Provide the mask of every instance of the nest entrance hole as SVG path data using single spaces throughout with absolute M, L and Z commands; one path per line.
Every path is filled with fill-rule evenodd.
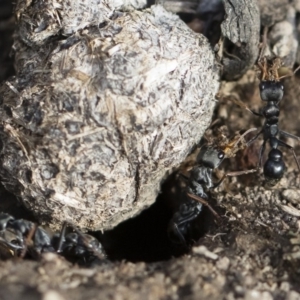
M 154 262 L 168 260 L 174 257 L 179 257 L 190 252 L 191 246 L 183 246 L 172 243 L 169 238 L 167 232 L 168 224 L 174 211 L 174 203 L 179 204 L 181 195 L 175 196 L 180 198 L 174 199 L 174 194 L 170 192 L 176 181 L 174 174 L 162 185 L 162 192 L 157 198 L 155 203 L 136 217 L 123 222 L 113 229 L 98 235 L 98 237 L 107 253 L 109 260 L 124 260 L 134 262 Z M 214 223 L 214 217 L 208 208 L 204 207 L 202 212 L 197 219 L 197 229 L 195 235 L 195 243 L 208 232 Z M 183 194 L 182 190 L 178 189 L 179 193 Z

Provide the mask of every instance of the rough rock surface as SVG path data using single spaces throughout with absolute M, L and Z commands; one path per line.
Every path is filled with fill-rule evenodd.
M 20 39 L 15 41 L 17 76 L 6 82 L 0 88 L 2 99 L 0 110 L 2 125 L 0 132 L 1 140 L 0 174 L 5 187 L 21 198 L 27 207 L 44 221 L 49 222 L 57 228 L 62 221 L 68 220 L 82 228 L 93 230 L 110 228 L 141 211 L 155 201 L 162 179 L 169 170 L 181 163 L 200 139 L 210 120 L 214 106 L 214 96 L 218 88 L 218 69 L 215 65 L 213 53 L 206 39 L 192 32 L 177 16 L 167 12 L 160 6 L 154 6 L 149 10 L 124 13 L 100 26 L 91 26 L 65 38 L 47 40 L 37 48 L 28 46 Z
M 264 188 L 261 174 L 248 175 L 226 181 L 213 195 L 210 202 L 223 219 L 219 224 L 207 211 L 200 216 L 208 228 L 204 237 L 198 241 L 192 249 L 188 249 L 184 256 L 162 260 L 157 256 L 162 254 L 167 239 L 159 240 L 158 236 L 166 230 L 167 221 L 162 227 L 163 208 L 152 210 L 150 217 L 146 210 L 139 217 L 129 220 L 132 226 L 125 229 L 125 224 L 120 224 L 118 233 L 113 235 L 120 261 L 106 260 L 93 268 L 80 268 L 53 254 L 47 255 L 40 261 L 12 260 L 0 263 L 0 299 L 41 299 L 45 300 L 84 299 L 174 299 L 279 300 L 300 300 L 300 199 L 299 195 L 300 175 L 291 152 L 286 150 L 283 157 L 287 167 L 284 177 L 278 185 L 269 190 Z M 299 76 L 284 79 L 285 96 L 280 105 L 280 129 L 300 136 L 300 108 L 299 104 L 300 84 Z M 215 126 L 226 125 L 231 133 L 239 129 L 245 129 L 262 126 L 264 119 L 256 117 L 229 101 L 220 100 L 215 115 Z M 258 111 L 263 105 L 260 96 L 255 71 L 250 71 L 240 81 L 228 83 L 222 86 L 221 92 L 236 96 L 253 109 Z M 258 140 L 242 154 L 221 166 L 226 171 L 251 168 L 257 164 L 259 147 L 263 141 Z M 0 189 L 0 208 L 6 212 L 10 211 L 13 200 Z M 14 204 L 14 215 L 19 218 L 31 218 Z M 296 156 L 299 158 L 300 149 L 298 141 L 288 139 L 288 143 L 295 147 Z M 157 255 L 155 263 L 135 262 L 145 260 L 146 255 Z M 157 204 L 166 198 L 163 192 Z M 271 5 L 281 1 L 264 1 Z M 173 196 L 173 185 L 170 191 Z
M 224 39 L 224 48 L 228 48 L 231 49 L 229 55 L 226 50 L 222 59 L 223 71 L 223 76 L 225 80 L 236 80 L 242 76 L 248 70 L 253 66 L 258 56 L 259 49 L 260 27 L 260 15 L 258 6 L 256 1 L 248 0 L 230 0 L 232 1 L 223 0 L 225 12 L 225 18 L 221 25 L 222 35 Z

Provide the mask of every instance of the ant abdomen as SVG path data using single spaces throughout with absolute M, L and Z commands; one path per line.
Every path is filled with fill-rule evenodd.
M 277 182 L 283 177 L 285 169 L 285 164 L 282 158 L 282 152 L 278 149 L 273 148 L 269 153 L 268 158 L 264 165 L 264 174 L 267 181 L 272 181 Z

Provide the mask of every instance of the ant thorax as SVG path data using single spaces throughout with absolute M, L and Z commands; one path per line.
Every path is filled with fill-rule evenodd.
M 278 124 L 280 111 L 278 105 L 275 103 L 271 101 L 269 102 L 268 102 L 266 106 L 263 108 L 262 113 L 265 118 L 266 119 L 268 124 L 270 125 L 274 124 Z
M 199 195 L 204 194 L 204 190 L 208 190 L 209 189 L 213 186 L 212 179 L 212 173 L 213 169 L 202 166 L 196 165 L 191 171 L 190 177 L 189 180 L 189 186 L 194 194 Z

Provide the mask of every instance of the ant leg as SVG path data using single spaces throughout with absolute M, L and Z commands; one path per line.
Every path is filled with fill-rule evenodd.
M 233 147 L 236 147 L 237 146 L 239 142 L 244 141 L 244 137 L 249 133 L 253 131 L 255 131 L 258 129 L 256 128 L 253 128 L 249 129 L 242 134 L 241 134 L 237 140 L 234 140 L 234 144 Z M 229 147 L 230 145 L 232 143 L 229 143 Z
M 293 72 L 295 75 L 296 73 L 300 68 L 300 66 L 298 66 Z
M 58 246 L 56 251 L 58 252 L 56 253 L 61 253 L 62 251 L 62 247 L 64 238 L 66 233 L 66 229 L 68 225 L 68 223 L 66 222 L 64 222 L 60 233 L 59 241 Z
M 261 73 L 260 80 L 262 81 L 266 80 L 266 79 L 268 75 L 267 64 L 266 57 L 260 57 L 257 63 L 257 65 L 259 68 Z
M 33 240 L 34 234 L 35 234 L 37 229 L 37 225 L 35 223 L 32 228 L 30 230 L 24 242 L 24 247 L 21 252 L 20 257 L 23 258 L 25 257 L 28 247 L 29 243 Z
M 297 136 L 281 130 L 279 132 L 280 135 L 290 138 L 294 139 L 298 141 L 300 141 L 300 137 Z
M 62 246 L 64 238 L 66 234 L 66 229 L 69 227 L 71 227 L 78 235 L 83 237 L 84 242 L 85 242 L 84 237 L 81 232 L 77 229 L 75 225 L 66 221 L 63 224 L 62 229 L 60 235 L 58 246 L 57 252 L 60 253 L 62 250 Z
M 256 169 L 252 169 L 240 171 L 236 171 L 225 173 L 220 180 L 216 183 L 214 185 L 212 188 L 216 188 L 217 187 L 228 177 L 233 177 L 249 174 L 254 173 L 258 171 L 257 167 Z
M 260 147 L 259 156 L 259 160 L 258 169 L 262 167 L 262 160 L 265 149 L 266 144 L 267 140 L 264 140 L 262 146 Z
M 268 28 L 266 25 L 263 30 L 262 40 L 261 47 L 260 45 L 261 50 L 258 58 L 258 62 L 260 62 L 262 58 L 267 44 L 267 40 Z
M 298 169 L 300 173 L 300 167 L 299 162 L 297 158 L 293 147 L 280 140 L 278 140 L 278 145 L 286 148 L 290 149 L 292 152 L 298 168 Z
M 199 214 L 199 212 L 191 211 L 189 211 L 189 214 L 184 216 L 185 217 L 180 216 L 180 212 L 179 215 L 179 216 L 175 214 L 171 220 L 170 221 L 168 227 L 168 232 L 176 235 L 178 239 L 179 239 L 181 244 L 183 244 L 187 245 L 184 235 L 179 228 L 182 225 L 187 224 L 195 219 Z
M 198 196 L 193 194 L 187 193 L 187 196 L 194 200 L 195 200 L 208 207 L 211 212 L 212 212 L 215 217 L 219 219 L 220 218 L 218 214 L 209 204 L 206 200 Z
M 246 147 L 250 146 L 263 132 L 263 129 L 260 129 L 262 130 L 258 133 L 246 143 Z
M 283 146 L 291 150 L 292 150 L 293 155 L 298 167 L 298 168 L 300 172 L 300 166 L 294 150 L 294 148 L 287 144 L 282 141 L 279 140 L 279 145 Z M 294 139 L 298 141 L 300 141 L 300 137 L 297 136 L 284 131 L 280 130 L 279 133 L 280 134 L 286 137 L 288 137 Z
M 179 239 L 181 243 L 181 244 L 185 245 L 187 244 L 185 239 L 183 235 L 180 231 L 177 224 L 174 222 L 172 222 L 171 228 L 177 233 L 175 233 Z
M 181 221 L 176 222 L 177 226 L 181 225 L 185 223 L 193 221 L 198 215 L 199 214 L 194 214 L 196 213 L 192 212 L 187 216 L 186 216 L 180 220 Z

